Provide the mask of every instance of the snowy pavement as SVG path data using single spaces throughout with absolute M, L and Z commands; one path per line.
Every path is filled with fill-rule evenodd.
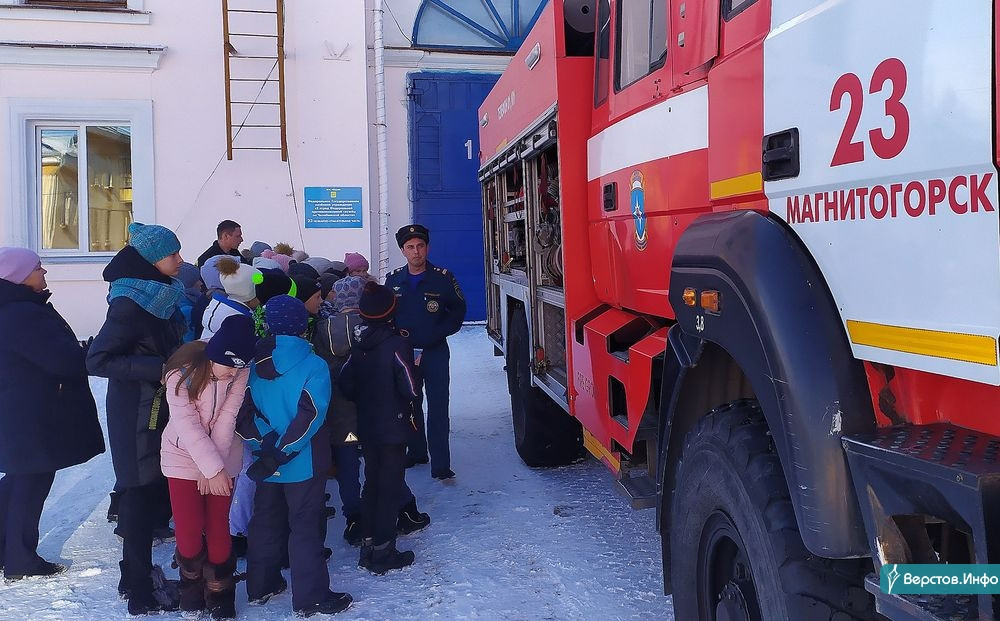
M 399 540 L 400 549 L 414 549 L 417 559 L 414 566 L 378 578 L 357 567 L 357 552 L 340 537 L 345 524 L 340 511 L 331 523 L 327 545 L 335 551 L 330 566 L 332 588 L 352 593 L 356 603 L 336 619 L 502 619 L 506 621 L 545 619 L 672 619 L 670 598 L 662 594 L 659 537 L 655 530 L 653 510 L 634 512 L 614 490 L 612 477 L 602 464 L 593 459 L 561 469 L 535 470 L 523 466 L 513 449 L 509 402 L 501 358 L 494 358 L 483 328 L 474 325 L 452 338 L 452 462 L 458 478 L 446 484 L 431 479 L 427 465 L 408 470 L 407 479 L 418 499 L 418 507 L 432 516 L 428 529 Z M 126 605 L 116 594 L 120 545 L 105 517 L 109 491 L 115 482 L 108 452 L 86 464 L 59 472 L 43 513 L 39 551 L 43 557 L 70 565 L 67 574 L 0 585 L 0 619 L 98 620 L 127 618 Z M 271 621 L 293 618 L 289 594 L 282 594 L 263 606 L 248 606 L 242 583 L 237 592 L 238 617 Z M 177 571 L 169 569 L 172 544 L 155 547 L 154 558 L 174 578 Z M 92 379 L 92 386 L 103 414 L 106 380 Z M 327 487 L 337 501 L 335 480 Z M 178 612 L 160 618 L 182 618 Z

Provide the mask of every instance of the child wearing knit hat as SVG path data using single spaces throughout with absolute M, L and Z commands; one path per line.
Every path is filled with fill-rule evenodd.
M 367 280 L 373 280 L 368 271 L 370 267 L 369 263 L 365 257 L 359 253 L 349 253 L 345 254 L 343 262 L 346 266 L 348 271 L 348 275 L 361 277 Z
M 260 271 L 253 267 L 239 262 L 234 257 L 222 256 L 214 264 L 226 296 L 216 293 L 209 302 L 202 316 L 202 339 L 209 339 L 217 332 L 225 320 L 234 315 L 243 315 L 252 318 L 253 310 L 259 306 L 256 293 L 256 285 L 264 279 Z
M 282 271 L 286 274 L 288 273 L 290 265 L 293 261 L 292 257 L 272 250 L 266 250 L 261 253 L 261 258 L 265 259 L 269 259 L 276 262 Z
M 321 295 L 321 287 L 318 279 L 300 276 L 292 277 L 296 285 L 296 298 L 303 302 L 307 310 L 311 316 L 317 315 L 323 299 Z
M 248 476 L 258 482 L 248 540 L 247 593 L 250 602 L 263 602 L 288 586 L 281 574 L 282 559 L 287 549 L 292 575 L 292 607 L 298 613 L 306 616 L 317 613 L 332 614 L 346 609 L 352 602 L 350 594 L 330 592 L 330 577 L 324 554 L 324 499 L 327 474 L 331 464 L 329 434 L 325 421 L 331 395 L 331 383 L 326 363 L 313 353 L 310 343 L 298 336 L 306 330 L 309 314 L 302 302 L 289 295 L 279 295 L 268 300 L 263 313 L 270 335 L 259 342 L 243 410 L 246 414 L 239 422 L 238 433 L 251 444 L 256 459 L 247 471 Z
M 189 343 L 178 350 L 166 363 L 163 382 L 171 415 L 162 435 L 160 467 L 167 478 L 176 531 L 176 560 L 180 569 L 180 607 L 182 611 L 195 611 L 208 608 L 214 618 L 235 618 L 235 559 L 232 555 L 228 521 L 233 479 L 241 469 L 242 444 L 234 435 L 237 415 L 242 404 L 255 344 L 252 321 L 248 316 L 236 315 L 226 319 L 211 340 Z
M 345 396 L 335 381 L 352 351 L 353 336 L 362 321 L 359 310 L 360 300 L 366 281 L 360 277 L 349 276 L 333 283 L 330 305 L 333 313 L 317 321 L 313 343 L 315 352 L 327 362 L 334 385 L 327 423 L 331 431 L 331 440 L 339 492 L 346 524 L 343 536 L 352 545 L 360 545 L 363 538 L 361 508 L 360 466 L 361 450 L 358 439 L 357 405 Z M 430 525 L 430 517 L 417 509 L 415 496 L 403 480 L 398 496 L 399 506 L 396 528 L 400 534 L 410 534 Z
M 157 576 L 152 560 L 152 525 L 156 524 L 166 497 L 160 465 L 161 436 L 167 419 L 161 386 L 163 365 L 181 344 L 179 325 L 183 318 L 177 306 L 185 291 L 175 278 L 181 266 L 180 244 L 175 234 L 162 226 L 133 223 L 129 225 L 130 242 L 114 256 L 104 269 L 102 278 L 110 283 L 107 318 L 88 350 L 87 367 L 91 375 L 109 378 L 107 394 L 108 431 L 119 496 L 119 528 L 123 541 L 120 588 L 128 593 L 128 613 L 138 615 L 176 608 L 176 591 L 171 592 Z
M 169 276 L 176 276 L 183 261 L 179 255 L 181 245 L 176 235 L 171 230 L 159 225 L 147 225 L 137 222 L 133 222 L 128 226 L 129 238 L 128 245 L 132 247 L 147 261 L 157 267 L 160 271 Z
M 412 564 L 415 556 L 412 551 L 397 551 L 396 544 L 398 514 L 404 501 L 400 495 L 404 485 L 406 443 L 416 428 L 413 416 L 414 404 L 419 394 L 414 367 L 412 346 L 397 330 L 392 321 L 396 306 L 396 297 L 390 288 L 368 281 L 361 294 L 359 305 L 363 323 L 355 329 L 350 356 L 341 371 L 337 384 L 345 396 L 356 404 L 358 413 L 357 422 L 365 460 L 365 481 L 362 496 L 362 528 L 365 536 L 358 564 L 379 575 Z

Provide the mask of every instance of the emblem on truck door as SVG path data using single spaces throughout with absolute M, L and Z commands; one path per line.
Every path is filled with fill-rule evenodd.
M 631 174 L 631 180 L 630 207 L 635 226 L 635 244 L 637 249 L 641 251 L 645 249 L 647 244 L 646 216 L 644 206 L 644 199 L 643 176 L 641 172 L 637 170 Z

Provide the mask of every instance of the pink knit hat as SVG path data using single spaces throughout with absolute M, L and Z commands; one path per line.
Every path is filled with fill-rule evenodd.
M 288 273 L 290 264 L 293 260 L 291 256 L 278 253 L 272 250 L 266 250 L 261 253 L 261 257 L 273 260 L 277 262 L 284 273 Z
M 344 262 L 347 266 L 349 272 L 357 271 L 361 270 L 368 271 L 369 267 L 369 263 L 365 257 L 359 253 L 349 253 L 351 252 L 345 254 Z
M 40 258 L 36 253 L 26 248 L 14 247 L 0 247 L 0 278 L 15 284 L 22 284 L 40 263 Z

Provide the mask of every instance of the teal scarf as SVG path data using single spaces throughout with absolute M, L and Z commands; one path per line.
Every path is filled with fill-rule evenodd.
M 111 283 L 109 301 L 119 297 L 127 297 L 151 314 L 161 319 L 168 319 L 174 314 L 181 299 L 184 295 L 183 285 L 178 280 L 173 279 L 171 284 L 165 284 L 157 281 L 132 278 L 120 278 Z

